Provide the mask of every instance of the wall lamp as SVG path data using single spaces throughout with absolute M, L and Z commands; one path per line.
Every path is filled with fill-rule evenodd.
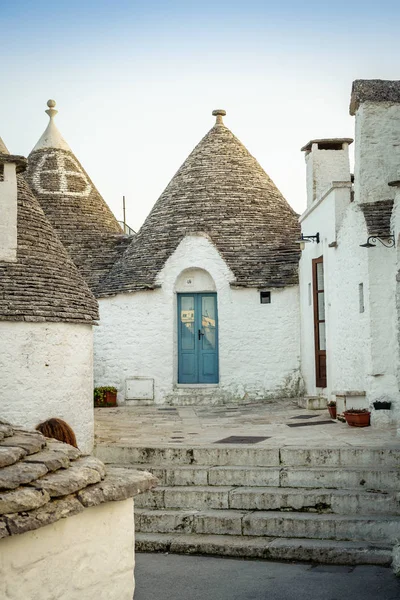
M 302 252 L 305 248 L 305 244 L 311 242 L 315 242 L 318 244 L 320 241 L 319 232 L 318 232 L 314 235 L 305 235 L 301 234 L 301 238 L 295 241 L 300 245 L 300 249 Z
M 389 248 L 395 246 L 395 239 L 394 235 L 390 235 L 388 236 L 369 236 L 366 243 L 360 245 L 360 247 L 363 247 L 367 248 L 376 247 L 376 243 L 372 243 L 378 241 L 384 246 Z M 386 244 L 383 240 L 387 240 Z

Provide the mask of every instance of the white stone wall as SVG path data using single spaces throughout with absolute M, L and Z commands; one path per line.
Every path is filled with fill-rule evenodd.
M 357 111 L 355 122 L 355 202 L 362 202 L 376 201 L 393 198 L 395 190 L 387 185 L 389 181 L 400 179 L 400 104 L 394 104 L 387 102 L 364 102 Z
M 93 334 L 91 325 L 66 323 L 37 323 L 0 321 L 0 381 L 1 389 L 0 418 L 25 427 L 35 427 L 39 422 L 52 417 L 62 418 L 72 427 L 76 435 L 79 448 L 86 453 L 92 452 L 93 444 L 94 415 L 93 410 Z
M 339 226 L 343 219 L 350 202 L 350 188 L 348 183 L 344 183 L 339 187 L 335 187 L 307 210 L 301 218 L 302 234 L 307 235 L 314 235 L 318 232 L 320 236 L 320 243 L 311 242 L 307 243 L 302 253 L 300 264 L 300 301 L 301 323 L 301 367 L 307 393 L 311 395 L 325 394 L 329 397 L 332 391 L 337 389 L 336 371 L 335 367 L 337 355 L 340 351 L 340 337 L 337 333 L 339 326 L 337 312 L 337 304 L 335 300 L 341 293 L 341 280 L 342 274 L 338 274 L 338 257 L 341 252 L 347 254 L 346 247 L 339 244 L 338 239 Z M 321 256 L 324 260 L 325 304 L 327 358 L 327 389 L 322 390 L 316 387 L 315 365 L 314 322 L 312 260 Z M 358 291 L 358 284 L 353 284 Z M 347 317 L 344 322 L 348 325 Z M 328 246 L 336 243 L 336 246 Z
M 310 395 L 323 393 L 328 399 L 336 393 L 354 392 L 366 392 L 357 400 L 347 396 L 347 407 L 371 406 L 375 400 L 388 400 L 392 402 L 392 414 L 384 419 L 386 423 L 395 419 L 400 407 L 397 375 L 399 354 L 396 303 L 396 251 L 379 245 L 370 249 L 359 247 L 367 238 L 367 230 L 363 214 L 356 203 L 350 203 L 349 190 L 335 188 L 311 211 L 302 216 L 302 229 L 304 234 L 320 232 L 321 244 L 308 244 L 302 254 L 300 265 L 301 338 L 301 365 L 307 391 Z M 327 333 L 327 389 L 317 389 L 315 384 L 314 327 L 313 305 L 309 303 L 309 283 L 312 291 L 312 259 L 323 255 L 324 260 L 326 329 Z M 372 413 L 372 424 L 379 424 L 383 413 Z M 360 284 L 363 284 L 364 311 L 360 313 Z M 336 247 L 328 247 L 333 240 L 337 243 Z M 340 227 L 335 226 L 339 217 Z
M 307 197 L 307 206 L 309 207 L 323 194 L 329 190 L 333 181 L 350 181 L 350 170 L 348 144 L 344 142 L 342 150 L 323 150 L 318 148 L 318 144 L 314 143 L 310 152 L 305 155 L 306 167 Z
M 15 164 L 10 163 L 6 163 L 0 166 L 4 166 L 4 172 L 3 181 L 0 181 L 0 261 L 12 262 L 16 262 L 17 246 L 17 189 L 16 168 Z
M 118 389 L 118 403 L 125 401 L 125 380 L 136 376 L 154 379 L 154 400 L 161 404 L 181 390 L 177 385 L 177 322 L 176 291 L 211 291 L 216 290 L 218 297 L 220 382 L 213 390 L 213 401 L 240 401 L 246 399 L 293 395 L 299 386 L 299 306 L 297 286 L 278 290 L 271 290 L 271 304 L 260 304 L 260 292 L 255 289 L 233 289 L 229 284 L 235 278 L 214 246 L 205 236 L 187 236 L 166 263 L 158 278 L 161 288 L 153 291 L 122 294 L 108 298 L 100 298 L 100 325 L 95 332 L 95 385 L 115 385 Z
M 8 600 L 132 600 L 134 591 L 134 530 L 133 499 L 108 503 L 86 509 L 81 513 L 33 531 L 0 540 L 0 599 Z

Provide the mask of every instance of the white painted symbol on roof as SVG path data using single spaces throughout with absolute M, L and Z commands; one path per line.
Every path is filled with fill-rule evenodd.
M 72 157 L 61 152 L 51 152 L 43 156 L 39 161 L 33 176 L 34 187 L 39 194 L 54 195 L 61 195 L 81 197 L 88 197 L 92 189 L 92 185 L 76 160 Z M 45 174 L 54 174 L 58 183 L 58 189 L 50 189 L 46 188 L 46 179 Z M 46 164 L 54 157 L 58 168 L 46 168 Z M 71 184 L 75 179 L 75 185 L 80 179 L 79 189 L 71 190 Z M 68 163 L 75 168 L 74 170 L 68 169 Z

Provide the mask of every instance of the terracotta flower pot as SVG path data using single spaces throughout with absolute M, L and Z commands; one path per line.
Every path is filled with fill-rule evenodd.
M 108 406 L 117 406 L 117 394 L 114 392 L 107 391 L 105 394 L 105 404 Z
M 332 419 L 336 419 L 337 411 L 336 405 L 334 406 L 328 406 L 328 409 L 330 416 Z
M 349 411 L 345 411 L 344 416 L 348 425 L 355 427 L 366 427 L 370 425 L 370 412 L 354 413 Z

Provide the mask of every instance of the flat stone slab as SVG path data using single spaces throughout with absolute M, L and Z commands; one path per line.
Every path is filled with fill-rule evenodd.
M 133 497 L 156 486 L 159 480 L 150 473 L 123 468 L 109 468 L 106 479 L 96 484 L 90 486 L 77 493 L 77 497 L 85 507 L 97 505 L 104 502 L 113 501 L 118 501 Z
M 157 552 L 187 554 L 198 554 L 235 557 L 314 562 L 325 564 L 355 565 L 366 564 L 389 566 L 392 559 L 391 545 L 360 542 L 353 542 L 326 540 L 288 539 L 279 539 L 268 537 L 259 537 L 220 535 L 185 534 L 179 533 L 141 533 L 136 533 L 136 552 Z
M 17 490 L 9 492 L 0 493 L 0 515 L 32 510 L 40 507 L 49 502 L 50 498 L 49 494 L 45 491 L 24 487 L 19 487 Z
M 21 459 L 26 455 L 26 451 L 21 448 L 17 447 L 0 447 L 0 468 L 2 468 L 13 464 L 17 462 Z
M 47 449 L 31 455 L 30 455 L 25 458 L 23 462 L 28 463 L 37 463 L 45 465 L 49 472 L 57 471 L 59 469 L 65 469 L 69 468 L 70 464 L 70 460 L 67 454 L 62 452 Z
M 70 468 L 52 473 L 33 481 L 31 485 L 37 489 L 46 490 L 52 498 L 55 498 L 68 495 L 78 491 L 91 484 L 98 483 L 104 475 L 104 467 L 101 469 L 101 463 L 95 459 L 88 461 L 89 456 L 77 460 L 71 464 Z M 33 464 L 29 466 L 32 468 Z
M 25 450 L 27 454 L 32 454 L 38 452 L 44 448 L 46 444 L 46 438 L 39 433 L 31 432 L 27 432 L 17 431 L 15 434 L 0 441 L 0 447 L 17 447 L 21 448 Z
M 80 450 L 68 444 L 52 439 L 47 439 L 47 448 L 50 450 L 62 453 L 67 456 L 71 460 L 76 460 L 82 456 Z
M 24 533 L 48 525 L 57 521 L 62 518 L 65 518 L 82 512 L 84 508 L 77 498 L 73 497 L 67 497 L 59 500 L 55 500 L 35 510 L 30 511 L 26 513 L 7 515 L 5 519 L 9 530 L 12 535 Z
M 48 471 L 44 464 L 30 464 L 22 462 L 18 462 L 10 466 L 6 466 L 0 470 L 0 490 L 12 490 L 24 484 L 28 484 L 36 479 L 45 475 Z

